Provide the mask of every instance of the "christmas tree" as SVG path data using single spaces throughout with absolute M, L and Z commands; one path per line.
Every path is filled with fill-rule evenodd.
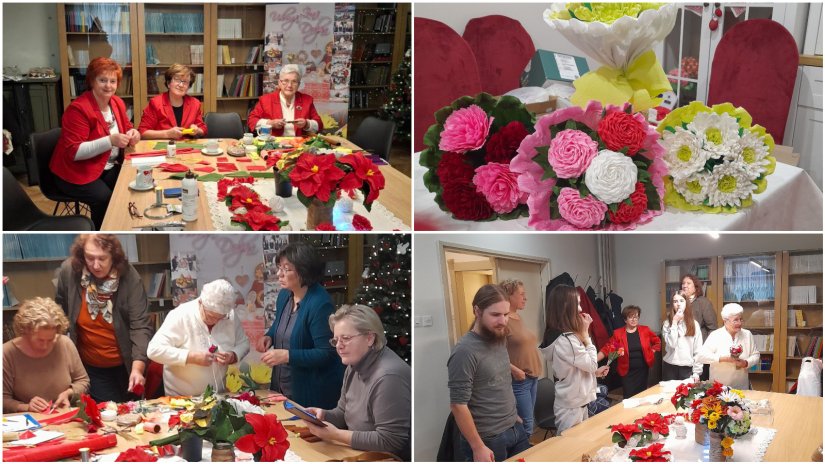
M 408 49 L 403 59 L 392 79 L 388 92 L 386 103 L 381 107 L 380 116 L 383 119 L 390 120 L 396 123 L 396 129 L 395 136 L 397 141 L 402 142 L 409 142 L 411 135 L 411 56 Z
M 362 283 L 353 302 L 373 308 L 379 316 L 384 326 L 388 347 L 409 364 L 411 360 L 411 339 L 410 335 L 411 305 L 411 235 L 379 235 L 377 240 L 365 262 L 366 268 L 362 277 Z

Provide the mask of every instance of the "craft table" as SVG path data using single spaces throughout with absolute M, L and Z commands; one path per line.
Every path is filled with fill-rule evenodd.
M 775 173 L 768 177 L 768 186 L 765 192 L 753 196 L 754 202 L 752 206 L 734 214 L 708 214 L 684 211 L 668 208 L 649 223 L 639 226 L 634 230 L 645 231 L 716 231 L 739 230 L 794 231 L 821 231 L 823 227 L 823 193 L 803 169 L 777 162 Z M 532 231 L 527 217 L 507 221 L 503 220 L 479 222 L 456 220 L 448 213 L 441 210 L 434 200 L 435 194 L 427 191 L 422 179 L 427 170 L 419 164 L 420 154 L 414 155 L 415 209 L 416 230 L 511 231 Z
M 155 203 L 155 194 L 153 190 L 145 191 L 132 191 L 128 186 L 136 177 L 136 170 L 132 166 L 132 160 L 125 160 L 117 181 L 101 229 L 108 231 L 130 231 L 134 228 L 170 221 L 182 221 L 182 215 L 174 215 L 166 219 L 131 218 L 129 214 L 128 206 L 130 202 L 134 202 L 141 216 L 147 207 Z M 389 165 L 380 165 L 379 169 L 385 177 L 386 183 L 377 201 L 405 224 L 411 226 L 411 179 Z M 237 141 L 233 139 L 220 139 L 219 143 L 223 153 L 218 156 L 208 156 L 199 152 L 188 154 L 180 154 L 173 159 L 167 158 L 165 162 L 182 164 L 192 168 L 207 166 L 216 167 L 217 158 L 226 157 L 227 161 L 236 165 L 241 171 L 247 165 L 265 166 L 265 161 L 261 159 L 246 163 L 226 154 L 226 148 Z M 198 220 L 186 223 L 186 231 L 207 230 L 215 230 L 209 211 L 208 202 L 213 202 L 217 199 L 207 197 L 204 190 L 203 182 L 198 182 L 199 196 Z M 168 173 L 156 168 L 153 173 L 156 185 L 162 188 L 181 187 L 181 180 L 169 178 L 175 173 Z M 153 151 L 155 145 L 163 140 L 142 140 L 132 149 L 127 150 L 127 154 Z M 341 137 L 326 137 L 336 140 L 342 147 L 357 150 L 361 148 Z M 180 205 L 180 199 L 165 200 L 172 204 Z M 205 144 L 207 140 L 193 140 L 188 142 Z M 202 160 L 210 163 L 207 165 L 196 163 Z M 272 172 L 270 169 L 258 172 Z
M 756 400 L 768 399 L 773 409 L 773 424 L 769 427 L 778 430 L 764 457 L 764 461 L 809 461 L 816 448 L 822 444 L 823 420 L 823 397 L 809 397 L 769 392 L 745 390 L 744 394 L 747 399 Z M 677 411 L 670 401 L 672 394 L 668 393 L 664 401 L 657 405 L 644 405 L 633 408 L 626 408 L 620 403 L 563 432 L 560 437 L 553 437 L 508 460 L 512 461 L 523 458 L 527 461 L 581 461 L 582 454 L 588 453 L 593 457 L 599 448 L 612 445 L 609 426 L 622 423 L 631 423 L 649 413 L 672 414 Z M 634 399 L 662 393 L 661 387 L 657 385 L 637 394 Z
M 353 449 L 345 445 L 322 441 L 310 443 L 289 432 L 290 449 L 305 461 L 323 462 L 331 460 L 340 460 L 362 454 L 363 451 Z M 122 434 L 117 434 L 117 446 L 99 451 L 95 454 L 107 454 L 121 452 L 139 445 L 145 445 L 154 440 L 169 436 L 167 424 L 161 424 L 162 432 L 156 434 L 145 432 L 139 436 L 132 431 L 127 432 L 136 439 L 125 438 Z M 64 432 L 66 440 L 78 439 L 86 436 L 85 424 L 78 422 L 70 422 L 65 424 L 44 426 L 44 430 L 54 430 Z M 304 426 L 303 422 L 299 420 L 284 421 L 294 416 L 285 410 L 281 401 L 274 405 L 263 407 L 267 413 L 274 413 L 286 425 L 295 425 Z M 258 397 L 265 397 L 276 392 L 257 390 Z M 36 419 L 41 419 L 44 414 L 31 414 Z M 68 412 L 66 410 L 62 410 L 55 414 Z M 114 422 L 109 423 L 103 423 L 111 426 Z

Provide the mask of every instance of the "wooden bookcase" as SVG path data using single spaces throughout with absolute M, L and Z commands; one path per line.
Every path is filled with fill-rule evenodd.
M 717 285 L 713 284 L 718 282 L 717 267 L 717 257 L 702 258 L 675 260 L 667 260 L 662 263 L 661 269 L 664 283 L 661 298 L 661 320 L 664 321 L 671 306 L 671 301 L 673 294 L 681 288 L 681 276 L 688 274 L 696 275 L 702 281 L 703 287 L 703 294 L 712 302 L 716 301 Z M 721 325 L 721 317 L 717 316 L 718 322 Z
M 314 246 L 318 252 L 327 270 L 321 283 L 330 295 L 336 308 L 343 304 L 348 304 L 352 302 L 360 284 L 364 260 L 364 234 L 291 234 L 288 239 L 292 242 L 302 241 Z

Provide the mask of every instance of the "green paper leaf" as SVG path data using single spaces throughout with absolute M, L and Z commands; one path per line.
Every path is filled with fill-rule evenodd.
M 611 203 L 613 204 L 609 204 L 608 207 L 609 211 L 616 213 L 618 210 L 619 204 L 617 203 Z
M 250 173 L 246 171 L 236 171 L 234 172 L 230 172 L 225 174 L 226 177 L 235 178 L 245 177 L 249 177 Z
M 252 177 L 257 178 L 274 179 L 275 175 L 276 174 L 272 171 L 253 171 L 248 174 Z
M 205 182 L 216 182 L 219 180 L 224 178 L 225 177 L 221 174 L 217 173 L 209 173 L 209 174 L 198 176 L 198 181 Z

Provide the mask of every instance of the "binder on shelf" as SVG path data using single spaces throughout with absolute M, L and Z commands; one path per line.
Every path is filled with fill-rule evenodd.
M 787 356 L 789 357 L 793 357 L 797 355 L 797 336 L 793 335 L 788 335 L 788 339 Z

